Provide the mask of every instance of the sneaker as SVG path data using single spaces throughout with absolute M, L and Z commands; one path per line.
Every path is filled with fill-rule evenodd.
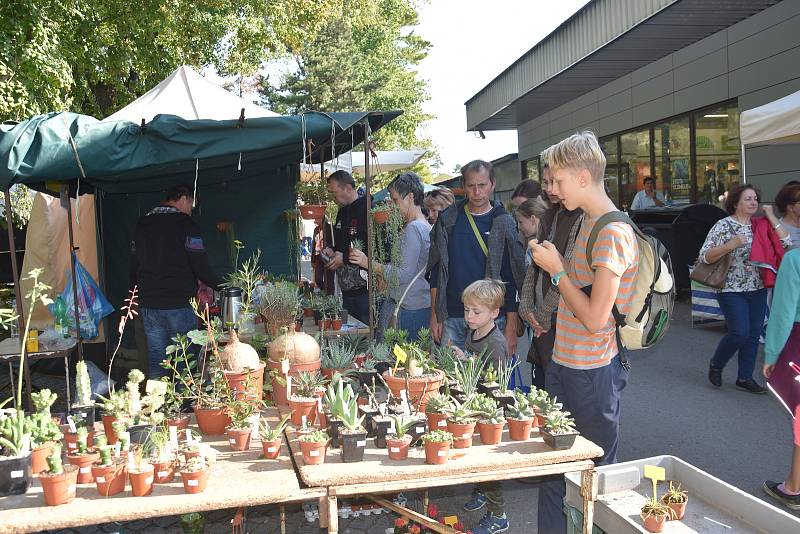
M 476 526 L 471 529 L 472 534 L 492 534 L 506 532 L 510 526 L 508 519 L 504 516 L 496 516 L 488 512 L 480 521 L 477 526 Z
M 722 386 L 722 369 L 715 368 L 713 365 L 709 365 L 708 378 L 711 384 L 718 388 Z
M 745 391 L 756 394 L 767 394 L 767 389 L 759 385 L 754 379 L 751 378 L 746 380 L 736 380 L 736 388 Z
M 471 512 L 479 510 L 485 506 L 487 500 L 485 495 L 477 491 L 473 491 L 470 500 L 463 505 L 464 510 Z
M 768 480 L 763 484 L 763 488 L 766 493 L 772 497 L 780 501 L 787 507 L 793 510 L 800 510 L 800 495 L 790 495 L 785 493 L 779 489 L 780 483 Z

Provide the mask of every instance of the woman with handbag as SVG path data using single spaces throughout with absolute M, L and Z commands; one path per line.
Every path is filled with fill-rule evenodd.
M 727 195 L 724 205 L 729 216 L 717 222 L 710 231 L 700 251 L 698 262 L 708 265 L 729 265 L 717 296 L 720 308 L 725 316 L 728 332 L 721 340 L 709 365 L 708 380 L 716 387 L 722 387 L 722 370 L 729 360 L 738 352 L 738 374 L 736 382 L 737 389 L 758 394 L 765 394 L 767 390 L 753 379 L 759 340 L 763 328 L 767 304 L 767 291 L 762 280 L 759 266 L 750 261 L 753 238 L 752 220 L 759 208 L 759 194 L 751 184 L 744 184 L 732 188 Z M 769 207 L 763 211 L 785 247 L 790 243 L 789 235 Z M 697 279 L 694 272 L 693 279 Z
M 792 460 L 789 475 L 782 483 L 767 480 L 763 486 L 766 493 L 779 500 L 790 509 L 800 510 L 800 250 L 792 250 L 785 255 L 779 270 L 774 292 L 770 318 L 767 329 L 763 372 L 768 381 L 770 387 L 793 417 L 793 431 L 794 443 Z

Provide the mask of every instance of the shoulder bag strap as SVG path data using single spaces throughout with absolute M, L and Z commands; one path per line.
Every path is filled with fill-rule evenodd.
M 466 204 L 464 204 L 464 211 L 471 227 L 477 240 L 479 245 L 485 256 L 488 256 L 488 248 L 476 225 L 475 221 Z

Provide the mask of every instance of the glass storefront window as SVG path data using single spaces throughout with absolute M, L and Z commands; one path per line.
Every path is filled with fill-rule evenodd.
M 695 169 L 697 184 L 697 203 L 724 204 L 724 194 L 733 186 L 741 183 L 740 164 L 739 111 L 735 103 L 695 113 L 695 146 L 696 156 Z
M 526 178 L 534 180 L 537 182 L 541 183 L 540 171 L 539 167 L 540 163 L 540 158 L 536 157 L 526 160 Z
M 654 146 L 656 190 L 662 193 L 666 201 L 671 201 L 677 204 L 689 204 L 691 200 L 690 151 L 690 118 L 686 116 L 667 122 L 654 125 L 653 148 Z
M 617 205 L 622 209 L 626 211 L 631 204 L 636 193 L 643 188 L 644 177 L 652 177 L 650 163 L 650 127 L 627 133 L 621 135 L 620 184 L 621 205 Z
M 606 166 L 604 179 L 606 189 L 610 198 L 614 201 L 615 205 L 619 206 L 619 176 L 617 136 L 611 138 L 600 140 L 600 144 L 606 158 Z

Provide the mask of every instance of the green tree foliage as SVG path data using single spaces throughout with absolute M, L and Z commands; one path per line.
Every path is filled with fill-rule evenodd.
M 160 81 L 180 64 L 197 67 L 212 66 L 222 75 L 252 75 L 267 61 L 298 50 L 332 19 L 345 18 L 359 29 L 374 20 L 377 10 L 369 0 L 140 0 L 4 0 L 0 5 L 0 119 L 20 120 L 37 113 L 64 109 L 104 117 L 123 107 Z
M 375 3 L 375 18 L 368 24 L 360 26 L 345 18 L 331 19 L 313 40 L 295 54 L 296 67 L 284 73 L 281 80 L 272 80 L 268 77 L 261 77 L 260 86 L 263 102 L 276 111 L 282 113 L 297 113 L 310 110 L 331 111 L 382 110 L 401 109 L 405 113 L 375 134 L 377 147 L 381 150 L 429 148 L 428 162 L 437 157 L 430 141 L 421 134 L 421 125 L 432 116 L 423 112 L 422 105 L 428 98 L 425 82 L 417 77 L 416 67 L 427 55 L 431 44 L 414 33 L 413 29 L 418 23 L 417 2 L 413 0 L 381 0 Z M 424 178 L 431 176 L 427 164 L 415 168 Z M 389 177 L 378 177 L 380 181 Z

